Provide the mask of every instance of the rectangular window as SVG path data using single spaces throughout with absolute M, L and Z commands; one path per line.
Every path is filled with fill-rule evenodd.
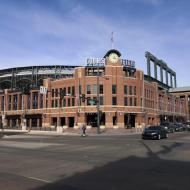
M 124 106 L 128 106 L 128 98 L 126 97 L 124 97 Z
M 63 107 L 66 107 L 66 99 L 64 97 L 63 102 Z
M 68 94 L 71 95 L 71 87 L 68 87 Z
M 54 108 L 54 100 L 52 100 L 52 105 L 51 103 L 52 106 L 50 107 Z
M 75 94 L 75 88 L 76 87 L 72 86 L 72 91 L 71 95 L 74 96 Z
M 99 85 L 99 94 L 103 94 L 104 93 L 103 89 L 103 85 Z
M 75 98 L 72 98 L 72 106 L 75 106 Z
M 128 91 L 127 85 L 124 85 L 124 94 L 127 95 Z
M 55 89 L 55 97 L 58 97 L 58 89 Z
M 22 94 L 19 94 L 19 100 L 20 98 L 19 105 L 19 110 L 22 110 Z
M 2 96 L 1 101 L 1 110 L 4 111 L 4 96 Z
M 87 94 L 91 94 L 91 87 L 92 86 L 88 85 L 86 87 L 86 92 Z
M 95 83 L 93 86 L 93 93 L 96 94 L 97 92 L 97 85 Z
M 8 110 L 11 110 L 12 96 L 10 95 L 9 95 L 9 103 Z
M 136 95 L 136 86 L 134 86 L 134 95 Z
M 52 97 L 56 96 L 55 95 L 55 91 L 56 90 L 52 89 Z
M 133 94 L 132 91 L 132 86 L 129 86 L 129 94 L 132 95 Z
M 56 98 L 55 102 L 55 106 L 57 109 L 58 105 L 58 100 Z
M 19 96 L 15 95 L 13 97 L 13 110 L 17 110 L 18 97 Z
M 130 106 L 133 106 L 132 97 L 130 97 Z
M 104 100 L 103 96 L 101 96 L 99 97 L 100 105 L 104 105 Z
M 89 96 L 87 99 L 87 104 L 88 106 L 93 105 L 92 102 L 91 98 Z
M 34 92 L 32 95 L 32 109 L 37 109 L 38 107 L 38 92 Z
M 93 105 L 97 105 L 97 97 L 93 97 Z
M 137 100 L 138 99 L 134 98 L 134 106 L 137 106 Z
M 66 92 L 66 88 L 67 87 L 63 88 L 63 94 L 65 94 L 66 96 L 67 90 Z
M 61 95 L 62 90 L 63 92 L 63 88 L 60 88 L 59 91 L 59 98 Z
M 69 97 L 68 99 L 68 107 L 72 106 L 71 105 L 71 102 Z
M 31 99 L 30 95 L 28 95 L 27 106 L 28 109 L 30 109 L 30 105 Z
M 116 94 L 117 92 L 117 86 L 116 85 L 112 85 L 112 94 Z
M 60 99 L 59 102 L 59 107 L 62 107 L 63 103 L 63 99 Z
M 92 105 L 91 106 L 96 105 L 97 105 L 97 98 L 95 97 L 92 98 L 88 97 L 87 100 L 87 105 L 90 105 L 88 106 Z
M 117 97 L 112 97 L 112 105 L 117 105 Z

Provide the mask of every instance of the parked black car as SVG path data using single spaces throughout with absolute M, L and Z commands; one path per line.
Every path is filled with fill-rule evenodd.
M 184 127 L 183 124 L 179 123 L 175 123 L 175 130 L 176 132 L 180 132 L 184 131 Z
M 183 127 L 184 125 L 183 130 L 186 131 L 190 131 L 190 126 L 189 122 L 185 122 L 187 123 L 183 123 Z
M 175 126 L 171 124 L 166 127 L 166 131 L 169 133 L 174 133 L 175 131 Z
M 142 139 L 155 139 L 160 140 L 162 138 L 167 138 L 168 136 L 167 132 L 165 128 L 161 126 L 151 126 L 149 127 L 144 129 L 143 133 L 142 134 Z

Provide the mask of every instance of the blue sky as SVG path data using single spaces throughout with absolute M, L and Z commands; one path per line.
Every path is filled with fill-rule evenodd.
M 40 65 L 58 64 L 67 65 L 86 65 L 86 58 L 91 57 L 103 57 L 106 52 L 111 48 L 111 44 L 110 40 L 112 31 L 114 32 L 114 48 L 119 50 L 122 54 L 122 57 L 136 61 L 136 67 L 146 71 L 146 66 L 145 51 L 149 51 L 159 58 L 163 59 L 168 65 L 177 72 L 177 76 L 178 86 L 190 86 L 189 68 L 190 52 L 190 0 L 98 0 L 4 0 L 0 0 L 0 68 L 7 68 L 19 66 Z

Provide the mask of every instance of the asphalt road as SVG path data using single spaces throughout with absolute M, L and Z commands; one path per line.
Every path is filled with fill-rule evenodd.
M 190 133 L 175 133 L 170 135 L 168 139 L 156 140 L 142 140 L 140 135 L 94 136 L 83 137 L 75 136 L 49 136 L 21 134 L 10 136 L 5 136 L 0 139 L 0 189 L 5 190 L 50 190 L 104 190 L 141 190 L 145 189 L 164 190 L 190 190 Z

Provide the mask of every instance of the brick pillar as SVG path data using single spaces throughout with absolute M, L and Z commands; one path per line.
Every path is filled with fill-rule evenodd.
M 7 120 L 5 116 L 6 115 L 2 115 L 2 123 L 3 127 L 6 127 L 7 125 Z
M 78 123 L 79 127 L 81 125 L 79 124 L 86 123 L 85 114 L 84 113 L 80 113 L 78 117 Z
M 42 123 L 42 127 L 50 127 L 51 125 L 51 118 L 49 114 L 45 114 L 44 116 L 43 114 Z
M 41 119 L 37 118 L 37 127 L 41 126 L 40 125 L 40 120 Z
M 109 112 L 106 112 L 105 115 L 105 122 L 106 128 L 113 128 L 113 113 Z
M 117 115 L 117 124 L 118 128 L 124 128 L 124 113 L 122 112 L 118 112 Z
M 12 129 L 12 119 L 10 119 L 10 126 Z
M 135 118 L 135 128 L 137 132 L 142 132 L 145 126 L 145 119 L 146 117 L 143 118 L 142 116 L 144 115 L 140 114 L 137 114 Z

